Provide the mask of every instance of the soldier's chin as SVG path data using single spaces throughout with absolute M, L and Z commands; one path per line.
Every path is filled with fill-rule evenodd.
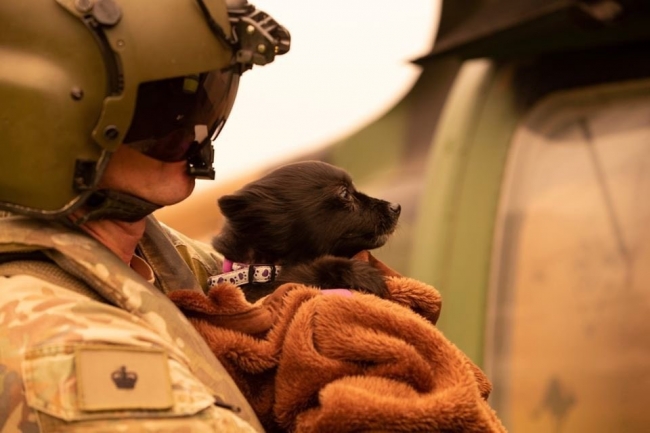
M 169 183 L 165 186 L 155 190 L 156 191 L 147 191 L 147 197 L 141 197 L 153 203 L 162 206 L 170 206 L 181 202 L 188 198 L 194 190 L 196 179 L 186 174 L 182 180 L 176 179 L 173 183 Z

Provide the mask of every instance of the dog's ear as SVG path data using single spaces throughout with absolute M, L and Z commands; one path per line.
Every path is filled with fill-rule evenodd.
M 235 193 L 235 194 L 226 195 L 219 198 L 217 202 L 222 214 L 226 217 L 230 217 L 239 213 L 243 212 L 247 207 L 249 202 L 242 194 Z

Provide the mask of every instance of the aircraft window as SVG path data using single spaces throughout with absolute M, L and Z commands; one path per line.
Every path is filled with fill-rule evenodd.
M 644 432 L 650 425 L 650 243 L 650 81 L 603 86 L 557 94 L 539 103 L 517 130 L 513 138 L 502 193 L 494 247 L 485 366 L 495 386 L 490 401 L 511 432 Z

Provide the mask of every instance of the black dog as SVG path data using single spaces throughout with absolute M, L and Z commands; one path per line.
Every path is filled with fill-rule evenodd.
M 345 288 L 366 291 L 383 297 L 388 293 L 384 280 L 377 270 L 365 262 L 349 259 L 357 253 L 382 246 L 395 229 L 400 212 L 400 205 L 370 197 L 356 190 L 348 173 L 342 169 L 323 162 L 307 161 L 283 166 L 232 194 L 221 197 L 217 202 L 225 219 L 224 228 L 213 241 L 214 248 L 225 256 L 224 274 L 212 278 L 213 284 L 226 280 L 241 285 L 247 299 L 252 302 L 270 293 L 281 284 L 291 282 L 323 288 Z M 230 269 L 231 262 L 235 263 L 234 268 Z

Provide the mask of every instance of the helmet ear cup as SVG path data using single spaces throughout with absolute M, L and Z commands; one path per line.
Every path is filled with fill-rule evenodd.
M 83 192 L 76 187 L 95 185 L 100 162 L 108 156 L 92 141 L 91 135 L 101 111 L 108 84 L 104 60 L 96 42 L 85 25 L 54 2 L 42 2 L 27 0 L 19 2 L 0 2 L 0 16 L 11 21 L 11 26 L 3 28 L 0 46 L 0 101 L 0 169 L 0 207 L 16 212 L 53 216 L 76 206 Z

